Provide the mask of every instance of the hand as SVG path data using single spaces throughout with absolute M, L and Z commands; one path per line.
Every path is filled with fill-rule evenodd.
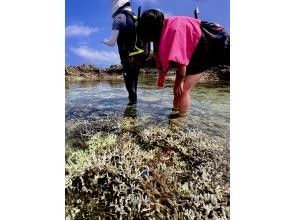
M 158 76 L 157 83 L 157 87 L 161 88 L 162 87 L 163 87 L 165 79 L 165 75 L 161 74 Z
M 175 90 L 175 94 L 178 98 L 179 97 L 182 95 L 183 91 L 184 84 L 184 80 L 180 80 L 182 81 L 178 81 L 175 85 L 174 92 Z
M 107 45 L 108 45 L 108 39 L 105 38 L 105 39 L 100 42 Z
M 159 58 L 158 55 L 155 55 L 155 60 L 157 69 L 160 71 L 162 71 L 162 66 Z

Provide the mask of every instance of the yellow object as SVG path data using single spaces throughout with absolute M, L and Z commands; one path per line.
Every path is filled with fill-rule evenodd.
M 144 50 L 139 48 L 136 46 L 135 47 L 136 51 L 129 53 L 129 56 L 132 56 L 140 54 L 144 52 Z

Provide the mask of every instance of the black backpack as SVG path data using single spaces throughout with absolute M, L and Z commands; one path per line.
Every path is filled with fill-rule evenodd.
M 138 56 L 139 55 L 143 55 L 145 51 L 144 52 L 145 45 L 140 34 L 138 30 L 140 21 L 141 11 L 141 7 L 138 7 L 138 14 L 137 16 L 133 16 L 133 18 L 135 25 L 135 31 L 136 35 L 135 42 L 133 50 L 129 54 L 130 57 Z
M 202 31 L 203 37 L 204 37 L 207 44 L 209 60 L 210 65 L 229 65 L 230 63 L 230 38 L 229 34 L 225 31 L 223 27 L 215 23 L 205 21 L 201 21 L 200 27 Z

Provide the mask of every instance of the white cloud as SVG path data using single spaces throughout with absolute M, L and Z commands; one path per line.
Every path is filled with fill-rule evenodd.
M 155 8 L 156 10 L 161 11 L 164 15 L 165 18 L 167 18 L 174 15 L 173 14 L 173 13 L 168 11 L 164 11 L 159 8 Z
M 168 12 L 162 12 L 164 13 L 164 17 L 167 18 L 174 15 L 172 14 L 174 13 L 170 12 L 166 11 Z
M 118 53 L 113 52 L 109 51 L 101 51 L 89 48 L 90 47 L 85 46 L 81 46 L 79 47 L 70 49 L 74 54 L 90 62 L 99 63 L 103 62 L 107 63 L 116 64 L 120 63 L 120 59 Z
M 98 31 L 98 28 L 96 28 L 80 25 L 70 25 L 66 27 L 66 36 L 88 36 Z
M 78 42 L 79 45 L 85 45 L 83 46 L 88 45 L 88 42 L 84 41 L 83 41 L 82 42 Z
M 174 14 L 168 12 L 164 13 L 164 17 L 167 18 L 171 16 L 174 16 L 172 15 Z
M 146 3 L 157 3 L 159 1 L 157 0 L 140 0 L 143 4 Z

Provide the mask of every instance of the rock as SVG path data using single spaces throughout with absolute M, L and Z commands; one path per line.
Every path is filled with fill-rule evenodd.
M 145 68 L 140 69 L 140 73 L 145 74 L 156 75 L 158 72 L 159 71 L 155 68 L 149 68 L 145 67 Z
M 201 82 L 217 82 L 221 81 L 226 82 L 230 82 L 230 66 L 221 65 L 212 68 L 206 71 L 204 76 L 201 80 Z
M 89 73 L 94 73 L 99 74 L 101 71 L 101 69 L 96 67 L 97 66 L 92 65 L 82 64 L 83 65 L 75 66 L 69 66 L 65 67 L 65 74 L 72 74 Z
M 65 67 L 65 77 L 66 81 L 81 81 L 102 80 L 100 79 L 106 80 L 113 79 L 122 78 L 123 73 L 123 69 L 121 65 L 112 65 L 108 68 L 99 68 L 94 65 L 84 64 L 76 66 L 69 66 Z M 206 71 L 200 82 L 206 83 L 213 82 L 230 82 L 230 66 L 220 66 L 214 67 Z M 144 76 L 157 76 L 158 72 L 157 68 L 148 67 L 144 67 L 140 69 L 140 74 Z M 174 81 L 175 79 L 176 69 L 172 68 L 168 71 L 166 80 Z
M 117 74 L 121 74 L 123 73 L 123 69 L 121 65 L 112 65 L 108 68 L 106 68 L 106 72 L 111 75 Z
M 75 66 L 69 66 L 65 67 L 65 77 L 66 81 L 82 81 L 97 80 L 99 79 L 101 74 L 103 71 L 103 69 L 99 68 L 98 69 L 95 65 L 81 64 L 83 65 Z
M 72 66 L 68 66 L 66 67 L 65 68 L 65 74 L 77 73 L 78 72 L 76 68 Z
M 81 71 L 79 72 L 84 72 L 88 73 L 89 72 L 93 72 L 100 73 L 100 69 L 93 65 L 81 64 L 83 65 L 77 66 L 78 71 L 79 70 Z

